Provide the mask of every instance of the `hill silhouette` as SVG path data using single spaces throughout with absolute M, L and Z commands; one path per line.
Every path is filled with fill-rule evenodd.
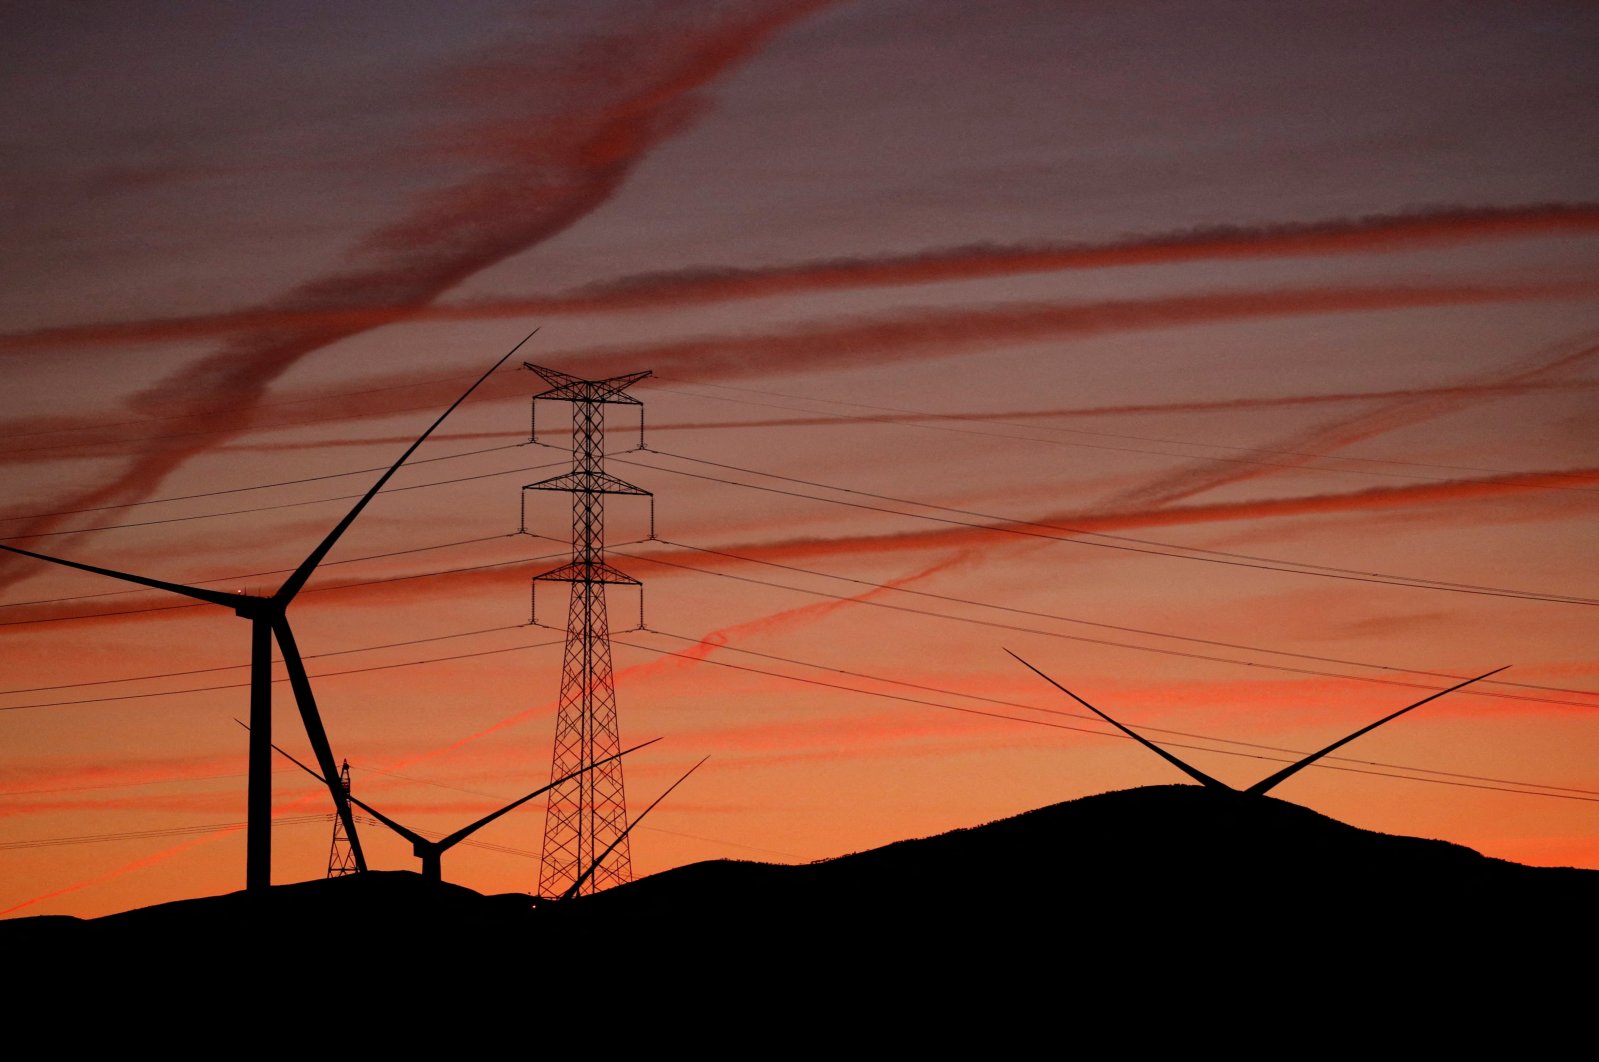
M 463 971 L 556 970 L 581 980 L 612 970 L 645 968 L 649 995 L 686 1005 L 709 998 L 745 1002 L 816 992 L 820 983 L 860 993 L 880 983 L 930 985 L 977 978 L 977 992 L 993 991 L 992 977 L 1061 977 L 1057 964 L 1070 961 L 1074 979 L 1138 976 L 1145 985 L 1167 983 L 1180 969 L 1188 1001 L 1217 998 L 1223 984 L 1267 989 L 1278 971 L 1300 988 L 1330 984 L 1329 955 L 1358 956 L 1366 966 L 1402 960 L 1411 974 L 1458 974 L 1459 964 L 1536 963 L 1592 937 L 1591 912 L 1599 906 L 1599 870 L 1523 867 L 1446 842 L 1372 833 L 1277 799 L 1176 784 L 1103 793 L 965 829 L 799 866 L 723 860 L 688 865 L 564 903 L 540 903 L 520 894 L 488 896 L 408 872 L 381 872 L 274 887 L 265 898 L 243 893 L 180 901 L 88 920 L 47 916 L 0 921 L 0 944 L 15 963 L 70 961 L 80 968 L 147 955 L 179 960 L 197 976 L 247 984 L 263 975 L 250 957 L 264 950 L 285 956 L 361 956 L 352 986 L 376 992 L 430 981 L 463 992 Z M 484 989 L 508 992 L 507 983 L 489 975 Z

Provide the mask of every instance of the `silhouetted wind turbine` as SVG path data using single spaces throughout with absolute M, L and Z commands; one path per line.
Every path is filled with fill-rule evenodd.
M 605 850 L 593 859 L 586 870 L 580 875 L 560 898 L 564 901 L 576 896 L 589 878 L 611 853 L 642 820 L 671 792 L 709 759 L 708 754 L 688 770 L 641 813 L 607 846 Z
M 513 801 L 440 840 L 431 840 L 404 826 L 353 795 L 348 796 L 349 801 L 372 815 L 380 822 L 413 845 L 413 853 L 422 860 L 422 875 L 428 881 L 442 881 L 441 861 L 444 853 L 480 829 L 530 800 L 596 767 L 660 740 L 656 738 L 624 750 L 579 769 Z M 277 745 L 272 745 L 275 750 L 315 779 L 325 784 L 328 780 Z
M 535 333 L 530 333 L 482 375 L 421 434 L 300 564 L 274 594 L 267 596 L 222 591 L 158 580 L 0 544 L 2 550 L 228 607 L 252 623 L 251 650 L 250 735 L 247 792 L 247 890 L 256 891 L 270 889 L 271 835 L 271 640 L 276 637 L 305 730 L 344 826 L 358 870 L 366 870 L 363 851 L 338 776 L 338 770 L 285 612 L 327 553 L 389 479 L 446 418 Z
M 1115 727 L 1207 787 L 1262 796 L 1294 774 L 1330 753 L 1372 730 L 1432 700 L 1503 671 L 1510 665 L 1506 665 L 1434 693 L 1385 717 L 1367 725 L 1315 752 L 1311 753 L 1244 790 L 1238 790 L 1204 773 L 1125 726 L 1065 687 L 1015 653 L 1007 649 L 1008 653 L 1031 670 Z

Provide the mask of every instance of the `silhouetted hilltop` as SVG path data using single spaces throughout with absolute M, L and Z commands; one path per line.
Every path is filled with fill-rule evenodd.
M 1599 871 L 1530 867 L 1489 858 L 1458 844 L 1364 831 L 1284 801 L 1181 784 L 1111 792 L 1056 805 L 995 822 L 802 866 L 731 862 L 701 863 L 658 874 L 549 912 L 552 928 L 603 920 L 645 937 L 698 936 L 736 951 L 756 928 L 761 938 L 801 950 L 833 948 L 864 936 L 893 940 L 910 949 L 995 957 L 995 934 L 1093 952 L 1114 963 L 1128 948 L 1265 944 L 1300 934 L 1336 932 L 1342 942 L 1379 943 L 1396 935 L 1514 945 L 1532 925 L 1586 927 L 1599 896 Z
M 967 829 L 795 867 L 724 860 L 689 865 L 565 904 L 538 904 L 522 895 L 484 896 L 457 885 L 431 885 L 411 872 L 385 872 L 276 887 L 260 902 L 244 893 L 171 903 L 91 920 L 44 918 L 0 922 L 0 942 L 11 956 L 50 955 L 82 964 L 141 955 L 179 956 L 196 970 L 249 982 L 251 954 L 358 955 L 368 985 L 504 967 L 512 961 L 586 978 L 617 964 L 658 969 L 657 994 L 713 992 L 728 998 L 803 990 L 820 971 L 849 984 L 888 978 L 923 983 L 1066 957 L 1082 972 L 1134 974 L 1186 962 L 1226 977 L 1261 975 L 1261 962 L 1321 970 L 1328 952 L 1375 957 L 1402 954 L 1409 968 L 1443 971 L 1466 955 L 1477 961 L 1538 957 L 1591 941 L 1591 912 L 1599 906 L 1599 871 L 1527 867 L 1489 858 L 1455 844 L 1367 832 L 1283 801 L 1191 786 L 1163 786 L 1100 794 Z M 1322 959 L 1284 959 L 1307 946 Z

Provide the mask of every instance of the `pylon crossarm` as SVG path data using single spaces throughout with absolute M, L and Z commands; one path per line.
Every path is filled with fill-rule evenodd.
M 551 387 L 551 391 L 532 396 L 534 400 L 552 396 L 555 391 L 568 390 L 583 382 L 578 378 L 552 368 L 541 366 L 528 362 L 524 362 L 524 368 L 533 371 Z
M 598 393 L 595 397 L 597 401 L 641 405 L 641 400 L 623 393 L 630 386 L 652 375 L 651 370 L 646 370 L 595 382 L 593 386 Z
M 1263 795 L 1294 774 L 1339 748 L 1374 729 L 1431 701 L 1504 670 L 1511 665 L 1506 665 L 1432 694 L 1360 729 L 1282 769 L 1245 790 L 1248 794 Z
M 651 375 L 648 370 L 595 381 L 581 379 L 555 369 L 524 361 L 524 367 L 534 372 L 550 385 L 550 389 L 532 396 L 533 400 L 589 401 L 606 403 L 642 405 L 641 401 L 623 393 L 631 385 Z
M 535 581 L 545 581 L 579 583 L 600 583 L 630 585 L 641 585 L 639 580 L 605 563 L 596 561 L 587 561 L 564 565 L 533 577 Z
M 247 613 L 249 602 L 264 600 L 253 596 L 192 586 L 148 578 L 112 569 L 87 564 L 6 545 L 0 545 L 0 549 L 67 567 L 170 592 L 202 601 L 221 605 Z
M 1054 686 L 1130 737 L 1205 786 L 1232 791 L 1232 787 L 1213 778 L 1125 726 L 1065 687 L 1015 653 L 1007 649 L 1007 653 Z
M 647 815 L 669 794 L 709 759 L 708 754 L 692 767 L 659 796 L 610 843 L 603 852 L 593 859 L 588 867 L 560 898 L 566 900 L 578 894 L 586 882 L 610 854 Z
M 538 331 L 535 329 L 486 371 L 429 426 L 372 486 L 346 515 L 306 558 L 284 583 L 275 597 L 285 604 L 299 592 L 316 567 L 371 500 L 407 460 L 447 418 L 462 403 L 491 375 Z
M 652 493 L 604 472 L 586 472 L 582 474 L 567 472 L 535 483 L 524 485 L 523 490 L 544 490 L 568 492 L 584 492 L 639 496 L 652 496 Z

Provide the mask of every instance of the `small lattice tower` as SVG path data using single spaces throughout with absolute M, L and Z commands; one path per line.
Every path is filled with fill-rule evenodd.
M 572 471 L 523 488 L 572 494 L 572 561 L 535 577 L 534 593 L 539 582 L 570 583 L 569 608 L 550 778 L 554 780 L 621 752 L 606 600 L 606 584 L 640 585 L 638 581 L 605 562 L 604 500 L 607 493 L 650 497 L 650 493 L 604 472 L 604 411 L 607 403 L 640 406 L 640 434 L 642 440 L 642 402 L 624 393 L 628 387 L 651 374 L 647 371 L 599 380 L 582 380 L 546 367 L 523 363 L 550 386 L 532 397 L 535 411 L 539 400 L 569 401 L 572 408 Z M 551 791 L 547 811 L 538 894 L 549 897 L 565 894 L 597 857 L 616 844 L 580 890 L 589 893 L 631 880 L 630 852 L 625 833 L 628 823 L 622 765 L 619 759 L 589 771 Z M 535 418 L 532 442 L 537 441 Z
M 334 814 L 333 819 L 333 828 L 326 877 L 331 878 L 357 873 L 358 867 L 341 816 Z M 342 764 L 340 774 L 340 783 L 347 798 L 351 790 L 350 769 L 346 759 Z

